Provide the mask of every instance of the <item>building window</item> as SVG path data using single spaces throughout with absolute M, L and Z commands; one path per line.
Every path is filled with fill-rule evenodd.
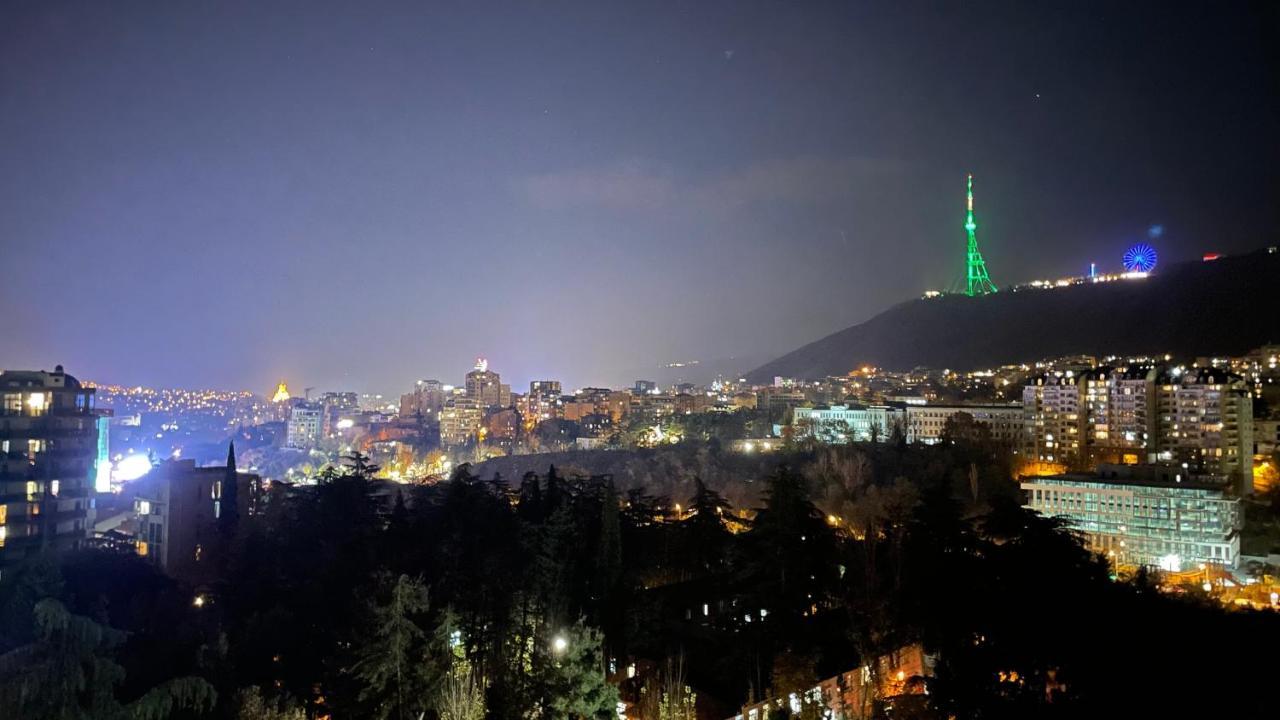
M 43 415 L 46 409 L 48 401 L 44 392 L 33 393 L 28 396 L 27 403 L 31 416 L 39 416 Z

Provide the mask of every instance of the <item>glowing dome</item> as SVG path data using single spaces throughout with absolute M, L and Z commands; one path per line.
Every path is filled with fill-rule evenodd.
M 288 401 L 290 398 L 286 383 L 282 380 L 278 386 L 274 395 L 271 401 L 278 403 Z

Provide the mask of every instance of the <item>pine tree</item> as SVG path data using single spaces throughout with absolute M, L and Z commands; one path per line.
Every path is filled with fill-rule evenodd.
M 607 605 L 609 597 L 620 579 L 622 570 L 622 548 L 619 515 L 619 499 L 611 478 L 605 488 L 601 506 L 601 528 L 596 560 L 597 572 L 597 594 L 603 604 Z
M 113 658 L 114 650 L 125 640 L 125 633 L 71 612 L 58 600 L 45 599 L 35 604 L 33 615 L 37 631 L 35 641 L 0 655 L 0 706 L 8 717 L 30 720 L 162 720 L 178 709 L 211 710 L 216 702 L 216 691 L 203 679 L 190 677 L 171 680 L 153 688 L 131 703 L 123 704 L 115 696 L 115 688 L 124 681 L 125 671 Z
M 568 720 L 612 720 L 617 717 L 618 689 L 607 681 L 602 650 L 602 640 L 600 632 L 579 622 L 561 634 L 554 636 L 539 653 L 538 670 L 543 691 L 544 717 Z
M 359 652 L 359 660 L 353 668 L 354 675 L 365 685 L 360 692 L 360 700 L 367 704 L 368 717 L 402 720 L 409 718 L 417 719 L 428 707 L 439 679 L 430 658 L 429 634 L 420 624 L 429 609 L 427 590 L 421 579 L 402 574 L 392 581 L 384 581 L 387 594 L 386 601 L 371 607 L 372 628 Z
M 731 536 L 723 515 L 731 506 L 719 493 L 708 488 L 700 478 L 695 477 L 695 495 L 689 500 L 688 517 L 680 523 L 684 542 L 683 553 L 686 567 L 697 573 L 704 573 L 724 566 Z

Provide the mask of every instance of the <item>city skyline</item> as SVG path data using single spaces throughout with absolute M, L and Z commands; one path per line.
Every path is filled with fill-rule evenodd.
M 0 7 L 0 605 L 0 718 L 204 720 L 835 720 L 1141 716 L 1269 717 L 1274 668 L 1247 659 L 1280 643 L 1280 90 L 1280 3 L 770 0 L 166 1 L 19 0 Z M 1168 687 L 1193 664 L 1204 693 Z M 1189 637 L 1211 643 L 1217 662 L 1202 663 Z
M 983 255 L 996 284 L 1118 269 L 1123 251 L 1155 231 L 1162 264 L 1263 247 L 1277 224 L 1275 158 L 1274 68 L 1259 15 L 1242 5 L 1205 18 L 1189 8 L 1071 7 L 1044 14 L 1016 3 L 937 9 L 706 3 L 684 6 L 515 5 L 500 17 L 481 8 L 388 3 L 378 14 L 312 2 L 302 6 L 165 7 L 20 4 L 0 10 L 0 154 L 6 165 L 0 201 L 1 253 L 18 271 L 0 289 L 17 342 L 0 348 L 0 367 L 67 366 L 103 381 L 161 386 L 265 389 L 284 376 L 309 386 L 388 391 L 488 355 L 516 383 L 550 374 L 576 386 L 624 384 L 672 361 L 744 357 L 742 371 L 930 289 L 949 288 L 964 270 L 964 176 L 973 172 Z M 811 292 L 772 281 L 801 272 Z

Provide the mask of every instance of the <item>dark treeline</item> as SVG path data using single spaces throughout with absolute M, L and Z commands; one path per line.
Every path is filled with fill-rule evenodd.
M 611 477 L 564 477 L 554 469 L 516 479 L 475 477 L 467 466 L 436 486 L 401 486 L 372 481 L 372 468 L 357 456 L 343 472 L 326 471 L 313 486 L 277 487 L 256 501 L 218 551 L 223 581 L 205 588 L 181 588 L 135 557 L 93 551 L 38 563 L 7 575 L 0 592 L 0 705 L 25 718 L 165 717 L 276 718 L 612 718 L 619 697 L 638 703 L 645 718 L 674 717 L 689 697 L 652 701 L 661 687 L 691 686 L 702 717 L 728 717 L 749 700 L 796 691 L 909 643 L 920 643 L 939 660 L 924 703 L 894 708 L 893 717 L 1075 717 L 1130 712 L 1184 717 L 1198 709 L 1267 715 L 1269 666 L 1249 659 L 1278 640 L 1277 618 L 1164 595 L 1143 577 L 1122 583 L 1061 524 L 1022 510 L 1007 469 L 986 444 L 959 436 L 943 446 L 921 448 L 898 443 L 798 451 L 766 479 L 758 507 L 736 508 L 700 480 L 686 497 L 654 497 L 642 487 L 619 487 Z

